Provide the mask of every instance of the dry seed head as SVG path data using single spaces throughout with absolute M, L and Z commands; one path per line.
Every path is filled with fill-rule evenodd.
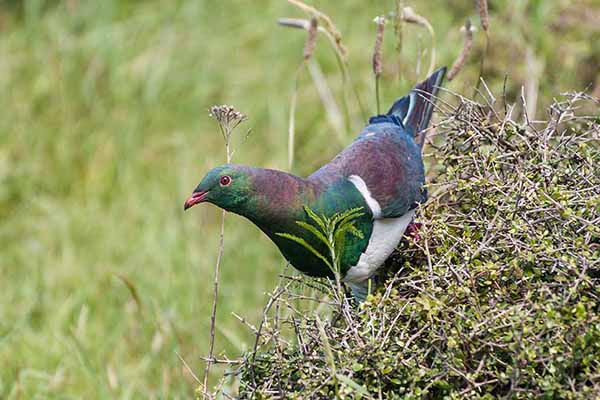
M 404 7 L 402 10 L 402 20 L 408 23 L 416 24 L 424 28 L 429 32 L 431 39 L 431 54 L 428 75 L 432 74 L 434 70 L 435 66 L 436 55 L 435 38 L 435 31 L 433 27 L 429 21 L 424 17 L 418 14 L 410 7 Z
M 373 56 L 372 61 L 373 71 L 376 77 L 380 76 L 382 72 L 382 48 L 384 31 L 386 22 L 386 18 L 382 16 L 379 16 L 374 19 L 374 21 L 377 25 L 377 30 Z
M 460 71 L 464 65 L 470 53 L 472 46 L 473 40 L 473 36 L 474 28 L 472 27 L 470 19 L 467 19 L 465 25 L 461 28 L 461 32 L 464 32 L 465 36 L 464 46 L 460 54 L 456 60 L 453 64 L 447 76 L 448 81 L 452 81 L 454 78 Z
M 416 13 L 412 8 L 413 7 L 404 7 L 402 11 L 402 18 L 405 22 L 412 23 L 424 26 L 426 26 L 429 24 L 427 20 L 423 17 Z
M 310 19 L 310 24 L 308 28 L 308 35 L 305 43 L 303 55 L 305 60 L 309 60 L 311 57 L 315 49 L 318 30 L 318 21 L 316 17 Z
M 418 14 L 410 7 L 404 7 L 402 10 L 402 20 L 408 23 L 411 23 L 419 25 L 427 29 L 433 39 L 435 35 L 435 32 L 430 22 L 424 17 Z
M 229 136 L 232 130 L 247 119 L 246 115 L 236 110 L 233 106 L 227 105 L 214 105 L 209 110 L 209 115 L 217 121 L 219 125 L 222 129 L 225 136 Z
M 317 18 L 320 21 L 323 28 L 332 38 L 335 44 L 337 50 L 341 57 L 345 59 L 347 55 L 347 49 L 343 46 L 342 41 L 342 35 L 334 24 L 329 16 L 315 8 L 306 4 L 300 0 L 288 0 L 288 4 L 289 3 L 295 6 Z
M 468 19 L 465 24 L 459 30 L 460 32 L 464 34 L 470 32 L 472 33 L 477 32 L 477 28 L 471 24 L 470 19 Z
M 480 21 L 482 29 L 486 32 L 488 31 L 489 27 L 489 21 L 488 4 L 487 0 L 477 0 L 480 16 Z
M 379 26 L 380 25 L 385 25 L 387 22 L 387 20 L 385 16 L 381 15 L 376 17 L 372 20 Z

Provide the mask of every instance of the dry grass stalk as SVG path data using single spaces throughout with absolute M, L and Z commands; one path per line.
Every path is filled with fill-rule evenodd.
M 419 25 L 425 27 L 428 31 L 433 32 L 433 27 L 426 18 L 418 14 L 410 7 L 404 7 L 402 11 L 402 17 L 403 21 Z
M 386 20 L 384 16 L 379 16 L 374 19 L 374 21 L 377 25 L 376 37 L 372 59 L 372 65 L 373 71 L 375 78 L 375 82 L 377 110 L 377 114 L 380 114 L 380 102 L 379 89 L 380 79 L 382 72 L 383 68 L 382 57 L 382 49 Z
M 300 76 L 307 62 L 311 58 L 316 46 L 317 32 L 323 32 L 328 38 L 334 49 L 339 60 L 338 50 L 336 45 L 335 38 L 324 28 L 318 24 L 318 19 L 314 17 L 309 21 L 305 19 L 285 18 L 279 18 L 277 21 L 279 25 L 286 27 L 305 29 L 308 33 L 303 52 L 303 60 L 298 67 L 294 75 L 293 86 L 290 102 L 290 106 L 288 126 L 288 169 L 291 170 L 293 166 L 295 142 L 295 112 L 296 108 Z
M 307 38 L 305 43 L 303 55 L 304 55 L 304 60 L 309 60 L 313 54 L 316 44 L 317 35 L 318 29 L 318 22 L 317 18 L 313 17 L 310 21 Z
M 310 30 L 311 22 L 310 20 L 297 18 L 277 18 L 277 23 L 282 26 L 287 27 L 299 29 Z M 335 37 L 331 33 L 331 32 L 321 25 L 318 25 L 317 31 L 325 35 L 329 41 L 332 47 L 336 53 L 336 57 L 344 62 L 346 61 L 346 56 L 338 45 Z
M 536 56 L 532 47 L 528 45 L 526 52 L 526 59 L 527 71 L 525 85 L 525 94 L 524 99 L 526 99 L 524 106 L 528 120 L 535 120 L 536 118 L 539 90 L 539 80 L 541 72 L 542 72 L 543 64 Z
M 396 41 L 395 47 L 397 55 L 397 70 L 396 79 L 399 79 L 400 75 L 401 67 L 401 61 L 403 41 L 403 26 L 402 11 L 404 7 L 404 0 L 396 0 L 396 4 L 395 11 L 389 15 L 393 21 L 394 27 L 394 33 Z
M 343 115 L 327 82 L 326 78 L 317 61 L 313 59 L 307 64 L 309 72 L 325 109 L 328 122 L 336 134 L 340 143 L 344 143 L 345 133 Z
M 489 19 L 488 4 L 487 0 L 477 0 L 480 16 L 480 21 L 482 29 L 486 32 L 488 32 L 489 26 Z
M 403 26 L 402 11 L 404 7 L 403 4 L 404 2 L 401 0 L 396 0 L 396 9 L 394 13 L 393 12 L 394 31 L 396 39 L 396 49 L 398 53 L 401 53 L 403 41 Z
M 295 113 L 297 101 L 298 85 L 299 77 L 302 70 L 304 64 L 302 64 L 296 71 L 294 76 L 293 89 L 290 101 L 290 106 L 288 126 L 288 169 L 291 170 L 293 166 L 294 159 L 295 137 Z
M 342 43 L 342 35 L 334 24 L 329 16 L 317 9 L 304 3 L 299 0 L 288 0 L 289 3 L 301 9 L 312 17 L 316 17 L 319 22 L 318 32 L 325 34 L 334 49 L 339 68 L 342 73 L 344 92 L 344 103 L 346 119 L 357 127 L 363 122 L 358 119 L 355 113 L 350 111 L 350 103 L 349 98 L 353 95 L 355 99 L 358 110 L 362 116 L 363 120 L 367 118 L 367 112 L 363 105 L 357 89 L 352 80 L 348 66 L 348 53 L 346 48 Z M 308 30 L 310 25 L 307 20 L 287 18 L 282 18 L 278 20 L 279 25 L 297 28 L 302 28 Z
M 224 235 L 225 217 L 226 213 L 223 209 L 221 216 L 221 223 L 218 253 L 215 268 L 213 286 L 213 301 L 211 315 L 209 353 L 207 359 L 202 387 L 203 398 L 211 398 L 207 392 L 208 380 L 210 370 L 214 360 L 214 344 L 216 324 L 216 318 L 218 299 L 219 277 L 220 268 L 224 250 Z M 231 136 L 236 127 L 247 119 L 246 115 L 238 111 L 232 106 L 224 105 L 210 107 L 209 115 L 214 118 L 217 122 L 225 143 L 227 164 L 231 162 L 233 153 L 231 147 Z
M 487 0 L 477 0 L 478 7 L 480 16 L 480 23 L 485 35 L 485 49 L 480 61 L 480 67 L 478 80 L 475 89 L 476 93 L 477 92 L 483 79 L 485 64 L 485 60 L 489 52 L 490 43 L 489 28 L 489 19 L 488 4 Z
M 471 51 L 473 43 L 473 28 L 470 19 L 467 19 L 465 25 L 461 30 L 465 34 L 465 39 L 463 48 L 460 54 L 453 64 L 447 76 L 448 81 L 452 81 L 460 71 L 464 65 Z
M 410 7 L 404 7 L 402 10 L 402 20 L 405 22 L 415 24 L 423 27 L 427 30 L 430 35 L 431 39 L 431 55 L 429 69 L 427 75 L 431 75 L 435 69 L 436 59 L 435 34 L 433 27 L 429 21 L 424 17 L 418 14 Z
M 306 4 L 299 0 L 288 0 L 289 3 L 299 8 L 313 16 L 319 19 L 327 32 L 331 35 L 334 40 L 336 46 L 343 57 L 346 57 L 347 53 L 346 48 L 342 44 L 342 36 L 339 31 L 333 23 L 330 17 L 324 13 L 313 7 Z
M 295 115 L 299 85 L 299 80 L 302 72 L 313 54 L 316 47 L 317 33 L 321 32 L 327 37 L 336 53 L 338 61 L 343 57 L 338 46 L 338 42 L 331 31 L 319 25 L 319 18 L 315 15 L 325 15 L 313 8 L 306 5 L 305 11 L 314 10 L 314 16 L 310 20 L 289 18 L 281 18 L 277 20 L 281 26 L 304 29 L 308 32 L 303 51 L 303 61 L 298 67 L 294 76 L 292 94 L 290 100 L 290 111 L 288 125 L 288 169 L 291 170 L 293 166 L 295 147 Z M 331 23 L 328 17 L 325 19 Z M 340 66 L 344 63 L 340 61 Z
M 303 29 L 308 30 L 311 22 L 305 19 L 293 18 L 278 18 L 277 23 L 282 26 L 287 27 L 299 29 Z M 323 29 L 324 31 L 324 28 L 320 28 Z
M 180 360 L 184 366 L 185 369 L 195 381 L 199 384 L 201 384 L 201 382 L 190 367 L 183 357 L 177 352 L 175 352 L 175 353 Z
M 383 42 L 384 32 L 386 21 L 385 17 L 379 16 L 374 19 L 374 21 L 377 25 L 376 38 L 375 42 L 373 55 L 372 60 L 372 64 L 373 72 L 377 78 L 382 74 L 382 46 Z
M 357 91 L 352 83 L 348 68 L 347 51 L 341 43 L 341 35 L 329 17 L 320 11 L 297 0 L 288 0 L 293 4 L 312 15 L 311 20 L 291 18 L 279 18 L 278 23 L 282 26 L 308 30 L 308 34 L 303 53 L 303 61 L 298 68 L 294 76 L 293 91 L 290 100 L 290 112 L 288 124 L 288 169 L 292 170 L 294 159 L 295 137 L 295 114 L 299 85 L 299 79 L 304 68 L 314 52 L 316 44 L 317 33 L 323 33 L 328 39 L 335 53 L 342 76 L 344 92 L 344 110 L 347 121 L 354 122 L 353 117 L 356 113 L 350 113 L 349 91 L 353 90 L 361 114 L 366 117 L 365 111 Z M 322 84 L 324 80 L 315 79 L 315 68 L 312 68 L 311 74 L 316 84 L 320 95 L 326 106 L 331 105 L 332 96 L 322 96 L 330 93 L 329 87 L 325 88 Z M 339 125 L 339 113 L 328 117 L 334 128 L 341 138 L 345 135 Z M 328 110 L 340 109 L 336 107 L 329 107 Z

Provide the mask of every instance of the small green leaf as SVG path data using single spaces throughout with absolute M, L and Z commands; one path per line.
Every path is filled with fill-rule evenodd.
M 321 339 L 325 352 L 325 354 L 331 370 L 332 376 L 336 376 L 336 368 L 335 361 L 331 347 L 329 343 L 329 340 L 325 331 L 323 324 L 317 314 L 315 318 L 316 323 Z
M 293 241 L 303 246 L 304 247 L 324 262 L 329 268 L 333 269 L 333 268 L 329 260 L 325 257 L 312 246 L 303 239 L 291 234 L 285 233 L 275 233 L 279 236 Z
M 335 374 L 336 378 L 341 382 L 352 389 L 356 392 L 363 396 L 369 396 L 369 393 L 365 387 L 355 382 L 355 381 L 348 377 L 344 375 L 340 374 Z
M 312 225 L 309 224 L 303 221 L 296 221 L 296 224 L 303 228 L 307 230 L 320 240 L 327 246 L 329 245 L 328 241 L 324 234 Z
M 320 226 L 323 231 L 325 231 L 326 230 L 325 221 L 320 217 L 313 211 L 308 207 L 304 205 L 304 209 L 308 216 Z

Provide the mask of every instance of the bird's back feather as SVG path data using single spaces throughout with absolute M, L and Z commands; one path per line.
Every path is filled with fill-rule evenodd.
M 308 179 L 330 185 L 340 179 L 346 179 L 353 175 L 360 177 L 374 198 L 381 206 L 381 214 L 376 216 L 380 218 L 393 218 L 402 216 L 419 204 L 425 202 L 427 198 L 424 169 L 421 152 L 422 141 L 421 134 L 428 126 L 434 107 L 434 102 L 446 70 L 442 67 L 424 81 L 420 83 L 406 96 L 396 101 L 387 114 L 372 117 L 367 125 L 353 143 L 336 156 L 333 160 L 308 177 Z

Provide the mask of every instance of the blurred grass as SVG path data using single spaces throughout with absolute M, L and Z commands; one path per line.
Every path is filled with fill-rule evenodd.
M 221 138 L 206 111 L 214 103 L 230 103 L 249 115 L 253 134 L 236 154 L 236 162 L 286 169 L 287 110 L 294 71 L 301 59 L 304 33 L 275 26 L 276 17 L 303 15 L 282 1 L 218 1 L 77 1 L 0 1 L 0 210 L 0 398 L 27 398 L 188 397 L 196 386 L 174 352 L 180 353 L 197 373 L 203 368 L 199 358 L 207 349 L 212 274 L 218 236 L 219 211 L 213 206 L 200 207 L 184 214 L 181 205 L 206 170 L 225 159 Z M 525 61 L 528 50 L 538 62 L 540 100 L 545 104 L 559 91 L 582 89 L 598 79 L 600 9 L 594 0 L 569 1 L 506 0 L 491 2 L 491 53 L 486 62 L 486 77 L 499 94 L 505 73 L 509 74 L 508 96 L 515 98 L 530 77 Z M 227 217 L 226 254 L 222 270 L 216 350 L 234 357 L 252 342 L 252 335 L 231 315 L 233 311 L 258 321 L 265 292 L 272 287 L 283 260 L 256 228 L 232 215 Z M 342 7 L 326 0 L 312 3 L 332 16 L 350 49 L 350 63 L 354 81 L 371 113 L 375 108 L 370 62 L 375 25 L 371 19 L 392 9 L 392 1 L 347 0 Z M 333 157 L 357 132 L 348 132 L 346 142 L 338 139 L 328 124 L 316 90 L 305 73 L 300 83 L 297 111 L 297 173 L 308 173 Z M 472 2 L 438 0 L 424 3 L 406 2 L 429 19 L 436 30 L 439 64 L 451 64 L 463 44 L 459 28 L 467 17 L 478 18 Z M 424 55 L 419 75 L 415 71 L 418 49 L 427 47 L 429 38 L 415 26 L 405 26 L 400 80 L 396 80 L 391 33 L 387 35 L 384 53 L 387 75 L 381 83 L 384 107 L 424 75 L 429 55 Z M 449 89 L 470 93 L 477 77 L 483 38 L 477 36 L 475 55 Z M 334 57 L 325 40 L 319 39 L 316 55 L 337 94 L 341 86 Z M 135 289 L 139 305 L 127 284 Z

